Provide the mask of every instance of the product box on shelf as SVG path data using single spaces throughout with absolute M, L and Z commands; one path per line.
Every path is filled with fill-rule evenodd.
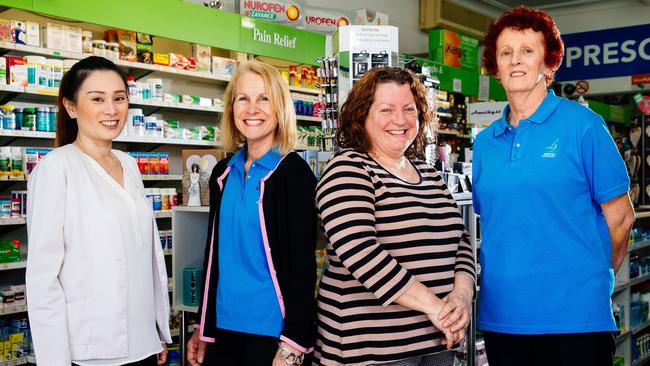
M 120 59 L 127 61 L 137 62 L 137 57 L 136 34 L 135 32 L 123 30 L 116 30 L 114 29 L 105 31 L 105 37 L 104 37 L 107 42 L 114 42 L 119 44 Z
M 211 47 L 203 45 L 195 44 L 193 43 L 191 46 L 193 56 L 196 61 L 196 71 L 210 71 L 211 67 Z
M 137 44 L 136 45 L 138 62 L 149 64 L 153 64 L 153 43 L 152 36 L 148 34 L 144 33 L 136 33 Z
M 11 32 L 12 42 L 16 44 L 26 44 L 27 38 L 26 40 L 25 25 L 25 21 L 19 20 L 11 20 Z
M 170 59 L 169 54 L 161 53 L 154 53 L 153 56 L 153 63 L 158 65 L 169 66 L 169 63 Z
M 26 43 L 27 45 L 36 47 L 40 47 L 40 24 L 35 22 L 28 21 L 26 24 L 26 38 L 27 36 Z
M 66 33 L 64 25 L 49 23 L 44 23 L 41 28 L 41 39 L 42 47 L 57 50 L 65 50 L 66 44 Z
M 71 52 L 82 53 L 82 32 L 81 28 L 75 27 L 71 27 L 65 26 L 65 36 L 66 40 L 65 47 L 66 50 Z
M 220 76 L 233 76 L 236 68 L 236 61 L 233 59 L 225 58 L 216 56 L 212 56 L 212 74 Z
M 7 19 L 0 19 L 0 41 L 5 42 L 11 42 L 11 21 Z
M 7 65 L 7 84 L 12 85 L 26 86 L 28 81 L 28 74 L 27 63 L 26 59 L 21 57 L 11 56 L 5 56 Z

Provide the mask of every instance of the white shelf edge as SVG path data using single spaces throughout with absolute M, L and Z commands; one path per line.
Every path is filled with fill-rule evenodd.
M 630 279 L 629 283 L 630 287 L 634 286 L 636 285 L 647 281 L 650 280 L 650 275 L 644 275 L 646 276 L 637 277 L 633 279 Z
M 197 313 L 198 311 L 198 306 L 189 306 L 181 304 L 174 306 L 174 309 L 178 311 L 190 312 L 191 313 Z
M 219 143 L 215 141 L 196 140 L 184 139 L 156 138 L 148 138 L 141 136 L 126 136 L 120 135 L 113 141 L 116 142 L 149 143 L 162 144 L 196 146 L 208 146 L 219 147 Z M 12 130 L 0 130 L 0 136 L 49 139 L 55 139 L 55 132 Z
M 317 151 L 321 151 L 320 148 L 321 147 L 313 146 L 299 145 L 295 147 L 295 150 L 300 150 L 298 151 L 304 150 Z
M 223 107 L 207 106 L 202 106 L 193 104 L 172 102 L 168 102 L 152 100 L 135 99 L 128 100 L 130 105 L 145 106 L 151 106 L 165 108 L 173 108 L 177 109 L 197 111 L 217 113 L 223 113 Z
M 164 248 L 163 253 L 165 256 L 173 255 L 173 251 L 170 249 L 165 249 Z
M 630 252 L 642 249 L 650 246 L 650 240 L 644 240 L 646 241 L 642 241 L 636 242 L 632 244 L 628 247 L 628 252 Z
M 154 211 L 154 216 L 157 218 L 171 218 L 172 216 L 172 212 L 170 211 Z
M 26 218 L 22 217 L 20 218 L 14 218 L 0 219 L 0 225 L 21 225 L 26 224 Z
M 36 358 L 33 356 L 27 356 L 27 362 L 32 364 L 36 364 Z
M 310 116 L 301 115 L 297 115 L 296 118 L 299 121 L 306 121 L 317 122 L 321 122 L 323 118 Z
M 27 264 L 26 260 L 21 260 L 20 262 L 2 263 L 0 263 L 0 271 L 4 271 L 16 269 L 21 269 L 26 268 Z
M 320 89 L 314 88 L 309 88 L 292 86 L 288 86 L 289 90 L 293 92 L 304 93 L 309 94 L 316 95 L 320 94 Z
M 180 174 L 144 174 L 146 175 L 141 175 L 143 181 L 178 181 L 182 180 L 182 175 Z
M 650 211 L 640 211 L 635 213 L 635 219 L 646 218 L 650 217 Z
M 18 314 L 27 312 L 27 307 L 26 305 L 14 306 L 16 305 L 12 306 L 8 309 L 6 307 L 0 310 L 0 316 L 15 314 Z
M 184 206 L 180 205 L 182 206 L 175 206 L 172 208 L 172 212 L 176 211 L 185 212 L 205 212 L 205 213 L 209 212 L 209 206 L 195 206 L 197 207 Z
M 231 77 L 227 76 L 215 75 L 208 72 L 204 72 L 184 70 L 177 69 L 167 66 L 120 60 L 113 60 L 116 65 L 123 67 L 144 70 L 154 71 L 169 74 L 186 76 L 204 80 L 215 81 L 226 83 L 230 81 Z M 63 50 L 59 50 L 23 45 L 19 45 L 8 42 L 0 42 L 0 48 L 33 54 L 43 55 L 61 58 L 74 59 L 79 60 L 91 56 L 92 54 L 72 52 Z

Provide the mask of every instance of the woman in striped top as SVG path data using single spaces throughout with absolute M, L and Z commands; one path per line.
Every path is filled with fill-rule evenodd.
M 453 355 L 448 350 L 464 337 L 464 331 L 469 322 L 469 311 L 474 289 L 475 272 L 473 255 L 459 210 L 437 171 L 420 159 L 423 152 L 423 125 L 433 122 L 424 88 L 415 75 L 399 68 L 378 68 L 372 70 L 356 83 L 342 108 L 336 139 L 338 145 L 344 148 L 328 162 L 317 188 L 317 205 L 328 240 L 328 268 L 321 281 L 318 298 L 318 338 L 315 356 L 319 365 L 452 365 Z

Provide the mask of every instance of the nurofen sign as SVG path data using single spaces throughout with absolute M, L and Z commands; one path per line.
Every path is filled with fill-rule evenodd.
M 565 45 L 565 56 L 563 62 L 556 75 L 556 81 L 597 79 L 647 73 L 650 68 L 650 24 L 619 28 L 561 35 Z
M 268 0 L 261 1 L 255 0 L 239 0 L 239 10 L 240 14 L 250 18 L 259 19 L 275 22 L 287 25 L 294 25 L 301 24 L 301 18 L 303 15 L 303 8 L 297 3 L 290 1 Z
M 304 7 L 304 23 L 306 30 L 330 34 L 334 33 L 338 27 L 343 26 L 350 25 L 350 17 L 342 12 L 331 11 L 326 9 L 320 9 L 308 7 Z

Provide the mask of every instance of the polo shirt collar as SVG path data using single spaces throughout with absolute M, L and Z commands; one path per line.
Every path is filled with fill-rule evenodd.
M 259 159 L 254 162 L 260 165 L 269 170 L 274 169 L 281 158 L 281 154 L 277 145 Z M 228 163 L 228 166 L 237 168 L 244 172 L 245 157 L 247 152 L 247 147 L 245 144 L 230 160 Z
M 561 98 L 556 96 L 553 90 L 549 89 L 545 98 L 537 109 L 527 120 L 531 121 L 531 122 L 540 124 L 545 122 L 548 118 L 555 110 L 560 102 Z M 510 108 L 509 103 L 504 109 L 501 118 L 495 121 L 494 137 L 497 137 L 505 132 L 507 125 L 507 118 Z

